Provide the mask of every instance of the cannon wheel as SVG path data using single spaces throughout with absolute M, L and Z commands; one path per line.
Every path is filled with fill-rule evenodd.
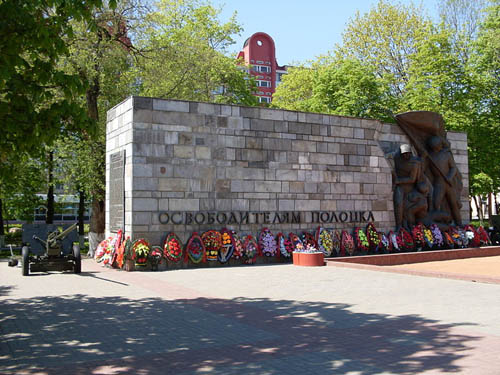
M 79 245 L 73 245 L 74 266 L 74 273 L 77 274 L 81 273 L 81 257 Z
M 29 274 L 29 249 L 27 246 L 23 246 L 22 249 L 22 275 L 24 276 L 28 276 Z

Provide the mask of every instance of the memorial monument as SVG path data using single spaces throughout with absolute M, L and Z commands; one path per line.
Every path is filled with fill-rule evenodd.
M 193 232 L 202 233 L 211 229 L 229 228 L 240 233 L 255 233 L 267 226 L 275 233 L 310 231 L 318 227 L 349 229 L 372 222 L 382 231 L 392 230 L 397 226 L 408 226 L 415 222 L 460 223 L 462 218 L 468 218 L 468 183 L 467 138 L 464 133 L 445 132 L 441 116 L 428 112 L 413 112 L 396 116 L 397 124 L 384 123 L 375 120 L 271 109 L 136 97 L 130 97 L 108 112 L 106 152 L 107 177 L 106 181 L 106 228 L 108 235 L 122 229 L 134 239 L 144 237 L 152 244 L 161 244 L 168 232 L 174 232 L 185 242 Z

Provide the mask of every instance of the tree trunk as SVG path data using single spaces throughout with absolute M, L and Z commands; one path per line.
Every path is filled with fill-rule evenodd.
M 493 205 L 492 194 L 490 193 L 488 193 L 488 212 L 489 226 L 492 226 L 492 203 Z
M 98 244 L 104 239 L 105 231 L 105 203 L 104 201 L 105 191 L 97 191 L 93 192 L 92 209 L 90 220 L 89 241 L 89 250 L 88 255 L 93 256 Z M 98 74 L 92 82 L 86 93 L 88 117 L 97 122 L 99 121 L 98 100 L 100 93 L 100 84 Z M 102 174 L 103 181 L 105 178 L 105 170 L 103 170 Z
M 480 198 L 479 200 L 477 196 L 473 196 L 474 202 L 476 206 L 477 211 L 479 219 L 482 225 L 483 219 L 482 208 L 480 202 Z
M 93 199 L 92 204 L 92 213 L 90 219 L 89 244 L 89 256 L 93 256 L 96 248 L 100 242 L 104 239 L 105 225 L 105 203 L 103 199 Z
M 79 197 L 78 218 L 78 225 L 79 231 L 78 229 L 79 237 L 79 243 L 80 249 L 83 249 L 84 245 L 84 233 L 85 235 L 84 227 L 84 223 L 85 201 L 85 195 L 83 191 L 79 189 Z
M 2 248 L 5 244 L 5 234 L 4 230 L 5 230 L 4 226 L 3 217 L 2 204 L 3 206 L 2 199 L 0 199 L 0 248 Z
M 54 214 L 54 194 L 53 171 L 53 151 L 49 151 L 48 172 L 48 184 L 47 203 L 46 220 L 46 224 L 53 224 Z
M 499 213 L 499 208 L 498 204 L 497 195 L 499 193 L 495 192 L 494 194 L 495 210 L 495 214 L 498 215 Z

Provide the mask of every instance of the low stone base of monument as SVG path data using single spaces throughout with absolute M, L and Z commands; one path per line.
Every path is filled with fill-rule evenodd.
M 185 269 L 210 268 L 219 268 L 239 266 L 264 265 L 273 264 L 282 264 L 291 263 L 291 258 L 277 257 L 273 256 L 271 257 L 261 256 L 256 258 L 255 263 L 246 263 L 245 259 L 242 258 L 238 259 L 231 259 L 227 262 L 223 264 L 218 261 L 211 261 L 196 263 L 189 261 L 186 264 L 182 259 L 178 262 L 165 261 L 165 259 L 162 259 L 161 263 L 157 265 L 157 269 L 154 270 L 152 265 L 149 263 L 144 266 L 136 267 L 134 261 L 130 261 L 130 264 L 127 269 L 127 263 L 125 263 L 124 268 L 126 271 L 163 271 Z
M 438 261 L 479 257 L 495 256 L 500 255 L 500 247 L 496 246 L 490 246 L 488 247 L 457 249 L 430 251 L 425 251 L 406 253 L 402 253 L 375 255 L 370 255 L 346 257 L 330 258 L 326 259 L 327 265 L 334 265 L 339 262 L 381 266 L 390 266 L 415 263 Z
M 297 266 L 324 266 L 325 264 L 324 259 L 324 255 L 322 252 L 314 253 L 304 253 L 294 252 L 293 255 L 293 264 Z

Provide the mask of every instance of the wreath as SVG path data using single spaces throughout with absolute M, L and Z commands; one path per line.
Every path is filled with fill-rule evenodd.
M 123 268 L 123 265 L 126 258 L 126 248 L 130 249 L 131 245 L 131 242 L 130 237 L 127 237 L 121 244 L 118 250 L 117 251 L 116 261 L 114 264 L 119 268 Z
M 148 241 L 142 238 L 137 240 L 133 243 L 132 249 L 133 253 L 133 258 L 135 261 L 136 266 L 145 266 L 147 263 L 149 255 L 151 250 Z
M 203 241 L 197 232 L 194 232 L 191 236 L 187 243 L 185 250 L 184 258 L 184 262 L 187 263 L 190 259 L 192 263 L 197 264 L 201 262 L 206 263 L 206 250 Z
M 341 252 L 345 254 L 352 255 L 354 254 L 355 250 L 355 245 L 353 237 L 346 231 L 344 230 L 342 231 L 341 240 Z
M 335 255 L 340 256 L 345 256 L 345 252 L 342 252 L 341 249 L 341 236 L 337 229 L 336 231 L 332 231 L 332 244 L 333 252 L 335 252 Z
M 270 257 L 279 254 L 277 247 L 277 243 L 275 238 L 272 233 L 268 228 L 263 228 L 259 235 L 258 243 L 261 251 L 265 256 Z
M 460 232 L 457 227 L 450 227 L 449 230 L 449 234 L 450 234 L 454 244 L 456 248 L 463 248 L 467 245 L 463 242 L 467 239 L 465 239 L 465 235 Z
M 127 238 L 124 242 L 124 256 L 123 254 L 124 263 L 128 260 L 133 260 L 134 255 L 133 250 L 133 242 L 130 237 L 131 236 L 127 236 Z
M 232 231 L 232 235 L 233 243 L 234 247 L 233 258 L 238 259 L 242 258 L 244 254 L 244 250 L 243 245 L 240 239 L 238 234 L 234 231 Z
M 112 250 L 111 259 L 110 265 L 114 268 L 117 268 L 118 266 L 116 263 L 119 250 L 122 244 L 123 232 L 120 228 L 115 236 L 114 243 L 114 249 Z
M 436 248 L 442 248 L 444 245 L 444 239 L 440 229 L 439 228 L 436 224 L 432 224 L 430 227 L 431 233 L 432 231 L 433 243 L 433 247 Z
M 292 244 L 294 253 L 295 252 L 301 252 L 305 251 L 305 248 L 303 243 L 299 237 L 294 233 L 290 232 L 292 233 L 289 233 L 289 238 Z
M 179 262 L 182 258 L 182 247 L 181 242 L 178 237 L 175 233 L 171 232 L 167 236 L 164 242 L 163 247 L 163 251 L 164 255 L 169 261 L 174 262 Z
M 152 266 L 152 271 L 157 271 L 158 269 L 158 265 L 161 264 L 162 258 L 163 250 L 161 246 L 152 246 L 149 258 Z
M 377 231 L 373 223 L 371 221 L 367 226 L 366 231 L 366 235 L 368 239 L 370 251 L 376 252 L 379 247 L 381 241 L 381 237 L 379 233 Z
M 354 230 L 354 238 L 356 245 L 357 250 L 360 252 L 368 252 L 370 245 L 367 237 L 365 233 L 360 227 L 356 227 Z
M 381 253 L 391 253 L 392 251 L 392 243 L 388 236 L 384 233 L 379 233 L 380 237 L 380 243 L 378 247 L 378 252 Z
M 390 241 L 392 246 L 392 252 L 398 252 L 402 251 L 403 247 L 403 242 L 401 236 L 396 233 L 395 233 L 392 231 L 390 231 L 388 235 Z
M 433 234 L 430 228 L 424 227 L 423 231 L 425 243 L 426 245 L 426 249 L 432 249 L 434 245 L 434 241 Z
M 307 232 L 303 232 L 302 237 L 302 241 L 307 252 L 317 252 L 318 250 L 318 245 L 314 237 L 311 233 Z
M 402 246 L 401 250 L 407 252 L 414 251 L 415 247 L 415 244 L 412 235 L 406 230 L 407 229 L 401 228 L 399 232 L 399 235 L 402 241 Z
M 316 233 L 316 235 L 315 239 L 318 245 L 319 250 L 324 253 L 325 256 L 328 257 L 332 256 L 332 252 L 334 251 L 333 246 L 333 242 L 331 233 L 327 230 L 323 228 L 319 227 L 318 227 Z
M 425 244 L 424 234 L 423 229 L 423 225 L 419 223 L 419 224 L 415 225 L 413 228 L 411 233 L 414 245 L 414 249 L 417 251 L 421 251 L 424 248 Z
M 474 226 L 470 225 L 466 225 L 464 228 L 467 237 L 469 242 L 469 246 L 472 247 L 479 247 L 481 242 L 479 233 L 475 230 Z
M 100 242 L 96 249 L 94 254 L 94 258 L 97 263 L 100 263 L 104 261 L 107 249 L 109 244 L 110 238 L 109 238 Z
M 255 263 L 258 255 L 260 255 L 259 248 L 257 243 L 255 239 L 252 235 L 247 235 L 244 241 L 243 249 L 244 247 L 244 253 L 245 263 L 250 264 L 251 264 Z
M 290 258 L 292 255 L 293 249 L 293 245 L 291 241 L 282 233 L 280 231 L 277 236 L 277 242 L 279 249 L 280 255 L 286 258 Z
M 233 242 L 231 231 L 226 228 L 225 228 L 221 230 L 222 241 L 222 245 L 220 248 L 218 255 L 218 259 L 220 263 L 227 263 L 233 254 L 234 250 L 234 240 Z
M 442 232 L 446 248 L 451 249 L 455 248 L 456 246 L 456 244 L 452 236 L 449 232 L 450 231 L 444 231 L 446 232 Z
M 480 240 L 480 245 L 487 245 L 485 246 L 491 245 L 491 241 L 489 236 L 487 232 L 484 228 L 483 226 L 479 226 L 477 230 Z
M 222 236 L 220 232 L 214 230 L 210 230 L 204 233 L 203 233 L 201 237 L 203 241 L 206 251 L 206 256 L 208 261 L 216 261 L 218 257 L 218 253 L 222 246 Z

